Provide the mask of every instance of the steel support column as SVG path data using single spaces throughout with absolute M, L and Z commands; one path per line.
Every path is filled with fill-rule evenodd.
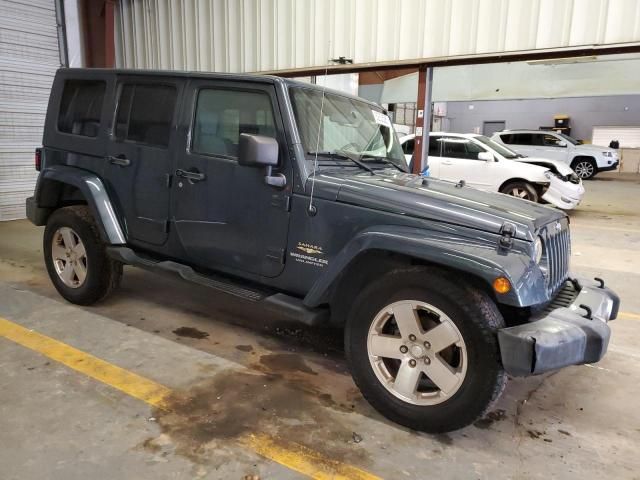
M 431 127 L 431 113 L 432 95 L 433 73 L 433 67 L 421 66 L 419 69 L 418 94 L 415 144 L 413 156 L 413 173 L 417 174 L 423 171 L 428 165 L 428 156 L 429 134 Z

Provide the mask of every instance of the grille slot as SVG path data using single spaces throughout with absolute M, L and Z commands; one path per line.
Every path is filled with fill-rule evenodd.
M 570 248 L 570 234 L 567 222 L 564 220 L 560 222 L 554 222 L 546 226 L 541 233 L 543 240 L 546 255 L 545 258 L 547 265 L 547 289 L 550 294 L 554 294 L 562 285 L 568 276 Z M 559 230 L 556 225 L 560 225 Z

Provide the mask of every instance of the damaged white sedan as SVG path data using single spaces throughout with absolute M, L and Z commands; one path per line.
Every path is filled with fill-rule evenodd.
M 574 209 L 580 202 L 585 192 L 582 182 L 569 166 L 557 161 L 539 158 L 525 157 L 494 141 L 483 135 L 434 132 L 430 134 L 428 154 L 428 166 L 423 175 L 456 182 L 462 180 L 468 185 L 479 189 L 507 194 L 535 202 L 548 203 L 565 210 Z M 408 135 L 400 139 L 408 164 L 412 161 L 415 135 Z

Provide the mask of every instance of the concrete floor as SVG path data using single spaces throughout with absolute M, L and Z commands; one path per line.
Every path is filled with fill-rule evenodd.
M 472 427 L 445 435 L 418 434 L 387 422 L 366 404 L 347 373 L 341 349 L 341 332 L 286 327 L 254 307 L 207 289 L 127 267 L 121 290 L 97 307 L 81 308 L 63 302 L 50 284 L 42 263 L 41 230 L 24 221 L 0 223 L 0 316 L 166 385 L 176 392 L 174 411 L 169 415 L 8 340 L 0 337 L 0 470 L 2 479 L 181 478 L 242 479 L 247 475 L 259 475 L 261 479 L 292 479 L 305 477 L 236 444 L 234 438 L 247 432 L 264 432 L 308 446 L 330 459 L 350 464 L 387 479 L 410 478 L 640 478 L 640 459 L 636 453 L 640 440 L 640 312 L 640 250 L 639 177 L 608 174 L 586 183 L 587 193 L 582 205 L 571 213 L 573 244 L 572 267 L 577 275 L 602 277 L 621 294 L 623 315 L 612 324 L 613 335 L 608 354 L 600 364 L 572 367 L 548 376 L 511 381 L 492 414 Z

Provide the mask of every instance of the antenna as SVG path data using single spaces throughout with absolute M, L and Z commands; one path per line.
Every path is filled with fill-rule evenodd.
M 325 98 L 326 84 L 329 63 L 326 63 L 322 91 L 322 96 L 318 127 L 314 163 L 312 175 L 313 175 L 311 186 L 310 198 L 307 212 L 309 216 L 315 216 L 317 212 L 317 209 L 313 203 L 314 194 L 315 180 L 318 162 L 318 153 L 321 129 L 323 118 L 323 111 Z M 331 52 L 331 43 L 329 39 L 328 45 L 329 53 Z M 332 63 L 332 60 L 328 61 Z

